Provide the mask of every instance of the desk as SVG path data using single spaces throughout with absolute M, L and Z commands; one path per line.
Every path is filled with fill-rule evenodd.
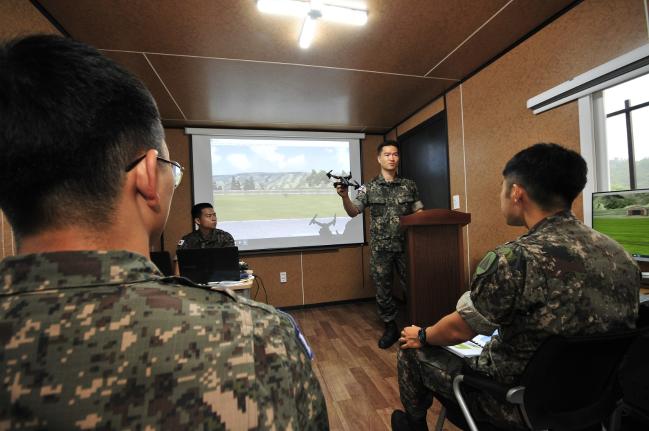
M 248 278 L 237 281 L 231 281 L 213 282 L 207 284 L 212 288 L 227 288 L 232 290 L 236 292 L 236 293 L 249 299 L 251 298 L 250 291 L 252 287 L 254 280 L 254 276 L 250 275 Z

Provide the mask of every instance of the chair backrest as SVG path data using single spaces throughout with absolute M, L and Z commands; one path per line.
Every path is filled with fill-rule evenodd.
M 620 368 L 619 375 L 619 380 L 623 396 L 623 400 L 626 405 L 635 409 L 640 410 L 645 416 L 649 416 L 649 370 L 646 369 L 649 362 L 649 333 L 638 337 L 636 339 L 629 349 Z
M 150 254 L 151 261 L 155 264 L 162 273 L 167 276 L 170 276 L 174 274 L 172 263 L 170 255 L 168 251 L 151 251 Z
M 603 335 L 577 336 L 572 337 L 554 336 L 546 340 L 537 351 L 527 366 L 521 378 L 520 384 L 525 387 L 524 405 L 527 416 L 534 429 L 578 430 L 602 422 L 610 415 L 621 395 L 617 378 L 619 366 L 633 341 L 647 329 L 641 329 Z

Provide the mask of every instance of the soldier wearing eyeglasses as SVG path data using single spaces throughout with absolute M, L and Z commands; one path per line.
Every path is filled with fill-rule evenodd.
M 150 93 L 135 77 L 94 49 L 65 37 L 33 36 L 0 45 L 0 207 L 14 228 L 19 254 L 0 261 L 0 428 L 7 429 L 329 429 L 325 401 L 310 361 L 311 351 L 291 317 L 268 306 L 222 291 L 210 291 L 181 278 L 163 276 L 147 257 L 150 244 L 160 237 L 167 219 L 174 190 L 181 180 L 182 167 L 170 160 L 158 110 Z

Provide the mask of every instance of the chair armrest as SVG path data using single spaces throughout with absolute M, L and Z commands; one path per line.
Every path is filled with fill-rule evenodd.
M 477 375 L 471 375 L 465 374 L 461 382 L 473 388 L 479 389 L 490 394 L 499 401 L 508 401 L 507 396 L 510 388 L 497 382 L 489 377 Z

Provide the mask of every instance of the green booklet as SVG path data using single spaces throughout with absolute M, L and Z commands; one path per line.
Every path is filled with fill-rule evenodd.
M 485 345 L 490 341 L 493 336 L 497 334 L 497 330 L 491 335 L 476 335 L 473 339 L 451 346 L 442 346 L 446 349 L 459 356 L 464 357 L 472 357 L 480 355 Z

